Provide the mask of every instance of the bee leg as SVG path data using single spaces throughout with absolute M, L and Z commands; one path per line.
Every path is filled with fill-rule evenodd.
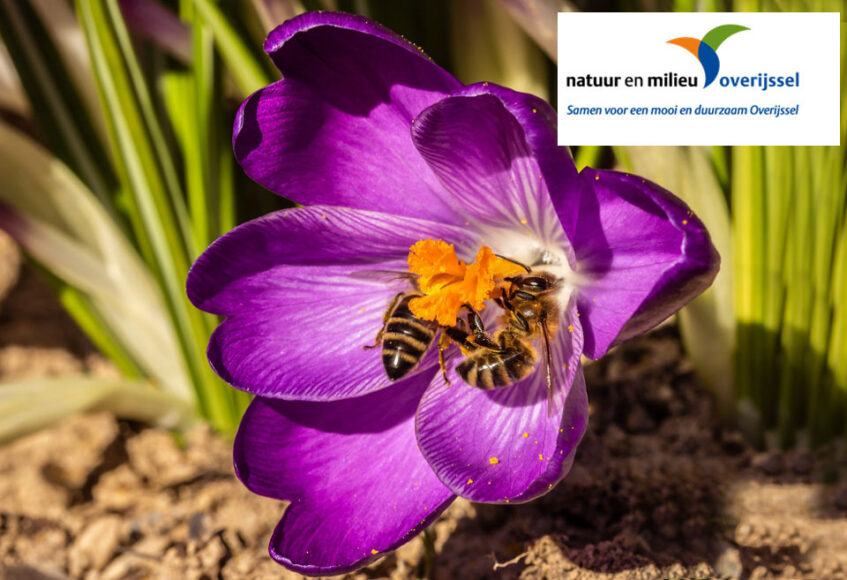
M 492 351 L 501 352 L 501 348 L 486 331 L 481 317 L 472 306 L 467 303 L 462 306 L 468 310 L 468 322 L 472 329 L 474 337 L 473 340 L 474 344 Z
M 514 312 L 514 319 L 516 322 L 519 329 L 525 332 L 530 332 L 530 326 L 528 321 L 522 314 L 518 312 Z
M 385 312 L 383 319 L 383 324 L 376 337 L 374 344 L 363 346 L 363 349 L 367 350 L 375 348 L 381 345 L 382 338 L 387 327 L 391 314 L 394 310 L 401 296 L 405 293 L 401 292 L 396 294 L 387 310 Z
M 530 301 L 534 301 L 538 299 L 537 298 L 536 296 L 527 292 L 522 291 L 518 290 L 519 291 L 516 291 L 514 295 L 524 300 Z
M 514 312 L 514 307 L 511 303 L 505 294 L 500 298 L 496 299 L 495 302 L 500 306 L 506 310 L 510 312 Z
M 480 315 L 476 311 L 470 304 L 465 304 L 462 306 L 468 310 L 468 322 L 473 330 L 474 334 L 485 333 L 484 324 Z
M 457 343 L 462 347 L 468 350 L 476 350 L 477 346 L 475 343 L 469 340 L 470 334 L 462 329 L 455 327 L 443 327 L 443 332 L 442 336 Z
M 438 348 L 439 349 L 438 356 L 439 366 L 446 385 L 451 387 L 451 383 L 448 378 L 445 360 L 444 356 L 444 352 L 451 340 L 446 333 L 444 333 L 439 337 Z

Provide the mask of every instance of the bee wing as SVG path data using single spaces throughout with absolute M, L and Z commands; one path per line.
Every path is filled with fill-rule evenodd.
M 406 271 L 401 271 L 377 269 L 366 269 L 352 272 L 348 275 L 354 279 L 377 283 L 388 283 L 395 282 L 399 280 L 406 280 L 414 283 L 416 280 L 416 276 Z

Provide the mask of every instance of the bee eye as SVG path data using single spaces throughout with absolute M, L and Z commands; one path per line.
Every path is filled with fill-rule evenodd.
M 525 278 L 522 282 L 523 287 L 529 290 L 544 290 L 548 289 L 549 285 L 547 280 L 543 278 L 539 277 L 532 277 L 530 278 Z

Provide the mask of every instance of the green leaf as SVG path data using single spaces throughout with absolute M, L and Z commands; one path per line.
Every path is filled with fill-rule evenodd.
M 468 83 L 489 81 L 519 91 L 533 94 L 545 99 L 549 98 L 547 66 L 547 60 L 534 42 L 502 8 L 496 0 L 461 0 L 450 3 L 452 47 L 461 47 L 452 51 L 452 64 L 457 77 L 463 82 Z
M 159 391 L 144 381 L 125 379 L 108 379 L 80 376 L 55 379 L 28 380 L 0 384 L 0 443 L 50 425 L 74 413 L 84 411 L 107 410 L 122 418 L 148 423 L 166 428 L 186 430 L 198 422 L 192 407 L 182 399 Z
M 0 174 L 6 177 L 0 187 L 0 199 L 14 211 L 0 211 L 0 223 L 37 261 L 65 283 L 83 292 L 91 301 L 97 314 L 147 376 L 156 378 L 161 388 L 189 401 L 193 399 L 193 390 L 179 352 L 178 342 L 163 300 L 153 277 L 121 232 L 93 195 L 66 166 L 26 136 L 0 122 Z
M 214 35 L 215 41 L 226 64 L 229 71 L 233 76 L 243 96 L 249 95 L 272 82 L 271 78 L 218 7 L 209 0 L 194 0 L 195 8 Z
M 83 80 L 91 71 L 78 70 L 74 76 L 69 73 L 59 50 L 36 12 L 29 3 L 12 0 L 0 0 L 0 32 L 9 50 L 32 108 L 33 118 L 50 148 L 75 171 L 107 208 L 112 208 L 116 182 L 99 130 L 100 118 L 93 114 L 94 105 L 79 93 L 78 87 L 87 86 Z M 73 25 L 64 22 L 65 35 L 73 34 Z M 62 11 L 61 6 L 56 6 L 54 18 L 58 18 Z M 79 83 L 73 82 L 72 77 L 79 79 Z M 60 23 L 53 22 L 58 29 Z

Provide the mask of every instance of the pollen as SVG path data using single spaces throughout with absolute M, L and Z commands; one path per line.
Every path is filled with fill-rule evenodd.
M 375 555 L 379 552 L 375 549 L 371 549 L 371 554 Z
M 493 456 L 489 459 L 489 463 L 493 465 L 497 464 L 499 463 L 499 459 L 497 457 Z
M 687 225 L 688 224 L 688 220 L 687 219 L 683 219 L 682 222 L 683 225 Z
M 408 258 L 409 272 L 417 276 L 418 285 L 423 295 L 410 301 L 410 309 L 415 316 L 423 320 L 434 321 L 447 327 L 456 325 L 458 314 L 464 304 L 468 304 L 477 310 L 485 309 L 485 301 L 497 295 L 499 283 L 506 277 L 523 271 L 520 266 L 498 257 L 486 245 L 480 248 L 473 263 L 468 264 L 458 259 L 453 245 L 440 240 L 424 239 L 417 242 L 412 246 Z
M 469 478 L 467 482 L 468 485 L 473 484 L 473 479 Z
M 539 454 L 539 460 L 544 460 L 543 454 Z
M 526 225 L 528 222 L 528 220 L 526 219 L 521 219 L 520 222 L 521 224 Z
M 574 328 L 573 325 L 568 325 L 568 331 L 572 333 L 574 332 Z
M 529 437 L 529 433 L 528 432 L 524 432 L 523 434 L 523 438 L 527 438 Z

